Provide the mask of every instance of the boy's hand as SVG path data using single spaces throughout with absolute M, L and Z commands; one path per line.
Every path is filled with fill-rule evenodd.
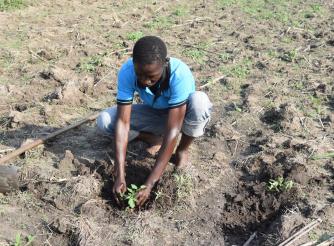
M 141 190 L 137 193 L 136 198 L 137 201 L 136 204 L 139 208 L 140 207 L 146 202 L 150 195 L 152 189 L 151 186 L 144 186 L 144 187 L 140 189 Z
M 116 177 L 115 183 L 114 183 L 112 192 L 113 192 L 114 197 L 117 203 L 120 205 L 120 197 L 122 193 L 126 192 L 127 188 L 125 178 L 123 177 L 118 177 L 120 176 Z

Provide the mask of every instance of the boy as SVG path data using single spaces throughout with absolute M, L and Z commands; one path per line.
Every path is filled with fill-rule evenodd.
M 161 176 L 172 155 L 177 142 L 178 134 L 182 131 L 182 136 L 173 158 L 176 166 L 180 168 L 188 163 L 189 147 L 195 138 L 203 135 L 204 129 L 210 118 L 210 113 L 212 105 L 206 94 L 195 90 L 195 82 L 191 72 L 187 65 L 175 58 L 168 58 L 166 45 L 160 38 L 153 36 L 146 36 L 136 42 L 133 49 L 133 57 L 123 64 L 118 75 L 118 82 L 117 105 L 102 112 L 97 119 L 98 128 L 104 133 L 113 135 L 115 140 L 115 153 L 116 175 L 113 191 L 117 201 L 119 194 L 126 191 L 125 172 L 125 160 L 127 143 L 135 138 L 145 141 L 152 146 L 151 150 L 160 149 L 154 166 L 142 189 L 137 194 L 137 205 L 142 206 L 148 198 L 152 189 Z M 132 105 L 134 91 L 138 92 L 143 104 Z

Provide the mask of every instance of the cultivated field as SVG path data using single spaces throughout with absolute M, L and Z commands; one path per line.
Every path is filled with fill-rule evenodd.
M 0 245 L 243 245 L 255 231 L 256 235 L 249 245 L 277 245 L 312 221 L 320 218 L 322 222 L 291 245 L 312 242 L 316 245 L 334 236 L 334 7 L 333 0 L 254 0 L 134 1 L 76 0 L 70 1 L 0 0 L 0 154 L 5 155 L 28 139 L 38 138 L 103 109 L 115 104 L 117 70 L 130 57 L 134 41 L 145 35 L 157 35 L 167 42 L 170 56 L 180 58 L 190 66 L 196 79 L 197 89 L 207 93 L 214 105 L 212 119 L 204 136 L 196 140 L 192 148 L 192 164 L 186 170 L 175 172 L 171 163 L 148 203 L 140 210 L 116 206 L 111 194 L 113 179 L 114 160 L 111 140 L 97 136 L 95 122 L 90 122 L 24 154 L 8 163 L 20 167 L 20 190 L 6 194 L 0 194 Z M 146 145 L 139 141 L 130 143 L 127 155 L 127 184 L 142 185 L 155 160 L 145 151 Z

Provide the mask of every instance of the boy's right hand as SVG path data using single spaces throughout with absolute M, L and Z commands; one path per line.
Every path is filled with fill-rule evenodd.
M 117 203 L 120 205 L 121 198 L 121 194 L 126 192 L 127 188 L 125 178 L 123 177 L 121 177 L 117 176 L 115 182 L 113 186 L 113 194 Z

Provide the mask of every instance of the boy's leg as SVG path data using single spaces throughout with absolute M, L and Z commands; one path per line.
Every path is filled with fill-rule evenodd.
M 130 123 L 129 141 L 137 138 L 146 142 L 152 145 L 152 150 L 148 151 L 150 152 L 160 148 L 161 142 L 162 140 L 161 136 L 164 132 L 166 121 L 168 114 L 168 110 L 160 110 L 154 109 L 146 105 L 140 104 L 133 104 L 132 107 Z M 113 136 L 114 132 L 117 114 L 117 106 L 115 106 L 105 110 L 101 113 L 97 119 L 97 124 L 99 131 L 108 136 Z
M 194 139 L 204 134 L 204 130 L 206 126 L 210 119 L 212 104 L 207 96 L 204 92 L 197 91 L 189 96 L 187 107 L 186 115 L 183 123 L 182 130 L 182 136 L 178 146 L 175 152 L 174 159 L 175 165 L 179 168 L 181 168 L 187 164 L 189 160 L 189 148 Z

